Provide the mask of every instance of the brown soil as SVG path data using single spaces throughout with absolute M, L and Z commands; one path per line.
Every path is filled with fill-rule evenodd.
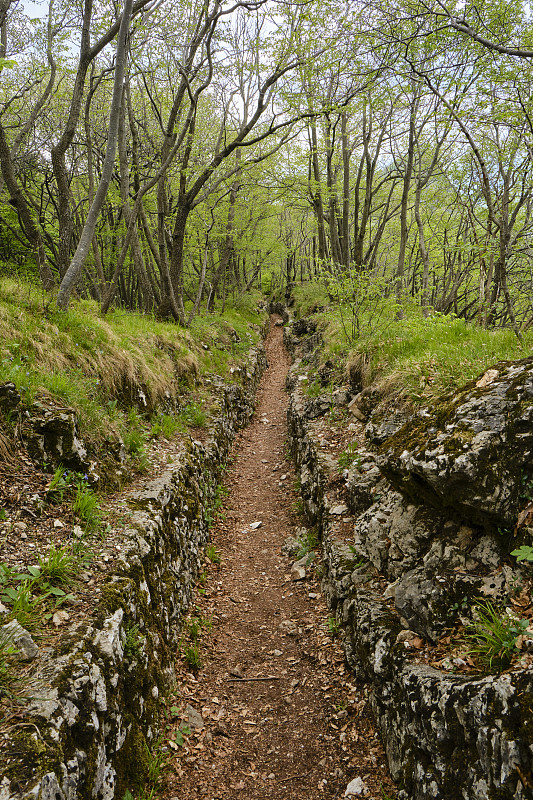
M 203 633 L 198 644 L 203 667 L 193 675 L 185 662 L 178 674 L 177 696 L 169 703 L 163 747 L 168 748 L 170 759 L 164 790 L 165 797 L 186 800 L 284 800 L 342 798 L 349 782 L 359 775 L 368 788 L 365 797 L 377 799 L 394 793 L 370 712 L 368 690 L 356 685 L 344 666 L 341 642 L 328 631 L 328 611 L 321 595 L 317 575 L 320 563 L 308 570 L 304 581 L 292 581 L 290 574 L 291 560 L 281 552 L 283 543 L 299 526 L 293 473 L 286 459 L 286 397 L 284 386 L 289 360 L 282 344 L 282 328 L 272 325 L 266 344 L 269 366 L 259 391 L 257 409 L 252 423 L 237 439 L 226 483 L 229 496 L 211 537 L 221 557 L 221 565 L 211 564 L 194 611 L 195 617 L 212 620 L 212 630 Z M 206 727 L 182 737 L 175 731 L 186 722 L 187 704 L 201 714 Z M 183 650 L 192 644 L 184 633 Z M 262 522 L 256 530 L 251 527 L 253 522 Z

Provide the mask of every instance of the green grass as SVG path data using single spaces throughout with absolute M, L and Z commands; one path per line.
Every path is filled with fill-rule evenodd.
M 467 641 L 470 645 L 470 653 L 486 671 L 493 671 L 500 672 L 510 666 L 513 658 L 520 653 L 517 643 L 518 636 L 523 635 L 529 624 L 529 619 L 513 619 L 502 610 L 497 609 L 489 600 L 479 601 L 474 608 L 475 620 L 467 629 L 465 636 Z
M 59 586 L 70 585 L 75 578 L 76 562 L 71 550 L 68 546 L 56 548 L 52 543 L 46 556 L 39 556 L 38 560 L 40 573 L 39 580 L 47 583 L 53 586 Z
M 82 482 L 79 482 L 72 505 L 72 509 L 74 514 L 79 520 L 86 531 L 94 531 L 99 528 L 102 518 L 99 501 L 98 497 L 90 487 Z
M 487 330 L 474 323 L 469 323 L 453 315 L 434 313 L 425 318 L 420 307 L 413 302 L 406 302 L 403 307 L 403 319 L 398 319 L 395 313 L 397 306 L 393 300 L 382 299 L 362 312 L 359 336 L 351 343 L 344 330 L 349 309 L 345 304 L 341 312 L 338 305 L 328 300 L 325 312 L 316 314 L 315 319 L 324 336 L 325 346 L 320 359 L 346 362 L 363 354 L 368 363 L 364 379 L 364 386 L 376 383 L 383 396 L 401 396 L 415 405 L 425 403 L 476 378 L 492 365 L 501 360 L 520 359 L 530 354 L 533 344 L 533 331 L 527 331 L 521 344 L 510 329 Z M 320 286 L 314 283 L 295 288 L 297 316 L 303 316 L 312 305 L 311 300 L 322 297 Z
M 11 663 L 12 658 L 16 655 L 17 651 L 13 645 L 9 636 L 0 629 L 0 697 L 10 695 L 12 686 L 14 681 L 14 675 Z
M 234 380 L 230 369 L 259 338 L 256 328 L 265 318 L 257 309 L 258 296 L 254 295 L 227 305 L 226 313 L 197 317 L 189 332 L 170 322 L 162 322 L 149 315 L 115 311 L 101 319 L 97 303 L 87 300 L 73 300 L 68 312 L 58 312 L 52 304 L 44 311 L 41 288 L 7 278 L 0 278 L 0 381 L 14 381 L 26 405 L 37 399 L 51 400 L 59 405 L 73 408 L 79 416 L 80 434 L 90 444 L 104 446 L 107 439 L 115 434 L 128 438 L 131 426 L 128 416 L 128 408 L 138 402 L 147 414 L 187 389 L 195 387 L 201 375 L 216 372 L 226 380 Z M 131 436 L 129 442 L 132 451 L 140 446 Z M 139 400 L 141 391 L 144 396 L 146 405 Z

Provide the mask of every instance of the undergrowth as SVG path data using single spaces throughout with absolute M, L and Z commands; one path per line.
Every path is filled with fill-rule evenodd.
M 121 436 L 129 453 L 142 460 L 145 432 L 129 412 L 132 407 L 139 409 L 143 418 L 149 418 L 154 409 L 165 407 L 169 400 L 195 387 L 202 376 L 215 372 L 227 381 L 234 380 L 231 368 L 260 338 L 259 328 L 263 314 L 257 310 L 258 294 L 254 293 L 227 305 L 225 312 L 196 318 L 188 331 L 171 322 L 163 322 L 150 315 L 115 311 L 101 318 L 97 303 L 87 300 L 74 300 L 68 312 L 60 312 L 51 305 L 44 309 L 42 293 L 38 287 L 0 277 L 0 382 L 13 382 L 27 406 L 40 399 L 74 409 L 78 414 L 81 437 L 91 445 L 105 444 L 110 434 Z M 202 408 L 190 406 L 185 413 L 187 425 L 201 426 L 206 423 Z M 161 425 L 162 434 L 167 436 L 172 424 L 163 418 Z
M 376 385 L 383 398 L 398 396 L 415 405 L 425 403 L 476 378 L 497 361 L 523 358 L 530 353 L 533 342 L 533 331 L 527 331 L 520 343 L 511 329 L 485 329 L 473 322 L 467 322 L 452 314 L 445 315 L 434 311 L 425 318 L 420 307 L 414 302 L 406 301 L 402 306 L 400 316 L 395 301 L 388 299 L 380 299 L 370 306 L 361 310 L 357 333 L 353 338 L 346 334 L 346 316 L 350 311 L 349 305 L 338 304 L 327 297 L 324 287 L 318 281 L 294 287 L 296 315 L 301 317 L 312 312 L 326 343 L 320 357 L 324 362 L 330 359 L 333 363 L 355 361 L 364 362 L 363 386 Z

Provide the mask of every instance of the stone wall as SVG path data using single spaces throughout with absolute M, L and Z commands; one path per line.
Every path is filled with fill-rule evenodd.
M 430 641 L 437 639 L 447 619 L 438 613 L 439 605 L 447 610 L 451 598 L 506 590 L 506 575 L 496 539 L 469 519 L 466 523 L 457 514 L 414 503 L 412 490 L 406 497 L 392 487 L 376 464 L 376 455 L 362 450 L 360 467 L 347 476 L 344 498 L 353 521 L 353 535 L 348 542 L 335 537 L 334 499 L 329 496 L 331 465 L 313 435 L 313 412 L 299 387 L 298 374 L 304 370 L 297 360 L 290 373 L 289 440 L 301 486 L 301 493 L 308 522 L 317 526 L 322 543 L 324 560 L 323 590 L 345 632 L 344 644 L 347 663 L 357 678 L 372 685 L 373 706 L 393 777 L 400 784 L 399 798 L 418 800 L 520 800 L 533 797 L 533 671 L 519 668 L 503 674 L 471 677 L 442 671 L 425 663 L 409 643 L 417 633 Z
M 77 798 L 110 800 L 142 785 L 147 773 L 147 747 L 157 735 L 159 716 L 159 698 L 172 687 L 181 620 L 189 607 L 208 535 L 208 520 L 221 472 L 237 429 L 245 424 L 253 412 L 255 393 L 266 361 L 263 347 L 250 353 L 248 367 L 241 369 L 238 384 L 221 387 L 218 413 L 214 417 L 206 444 L 192 441 L 185 445 L 177 466 L 131 497 L 134 511 L 130 528 L 123 533 L 122 555 L 102 590 L 93 616 L 63 637 L 58 647 L 40 655 L 27 695 L 32 696 L 21 720 L 12 727 L 10 745 L 1 757 L 0 799 L 29 798 L 36 800 L 73 800 Z

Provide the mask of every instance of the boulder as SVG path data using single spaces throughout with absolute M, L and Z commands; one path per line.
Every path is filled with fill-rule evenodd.
M 382 444 L 379 466 L 396 488 L 418 502 L 423 501 L 437 507 L 453 509 L 470 521 L 491 527 L 514 528 L 520 510 L 533 492 L 533 356 L 516 362 L 500 362 L 492 372 L 492 380 L 468 384 L 465 389 L 438 402 L 430 412 L 411 419 Z
M 34 402 L 29 410 L 27 418 L 23 427 L 23 434 L 30 457 L 41 466 L 43 462 L 63 465 L 79 471 L 85 471 L 88 466 L 86 449 L 78 434 L 76 413 L 70 408 L 60 408 L 40 402 Z

